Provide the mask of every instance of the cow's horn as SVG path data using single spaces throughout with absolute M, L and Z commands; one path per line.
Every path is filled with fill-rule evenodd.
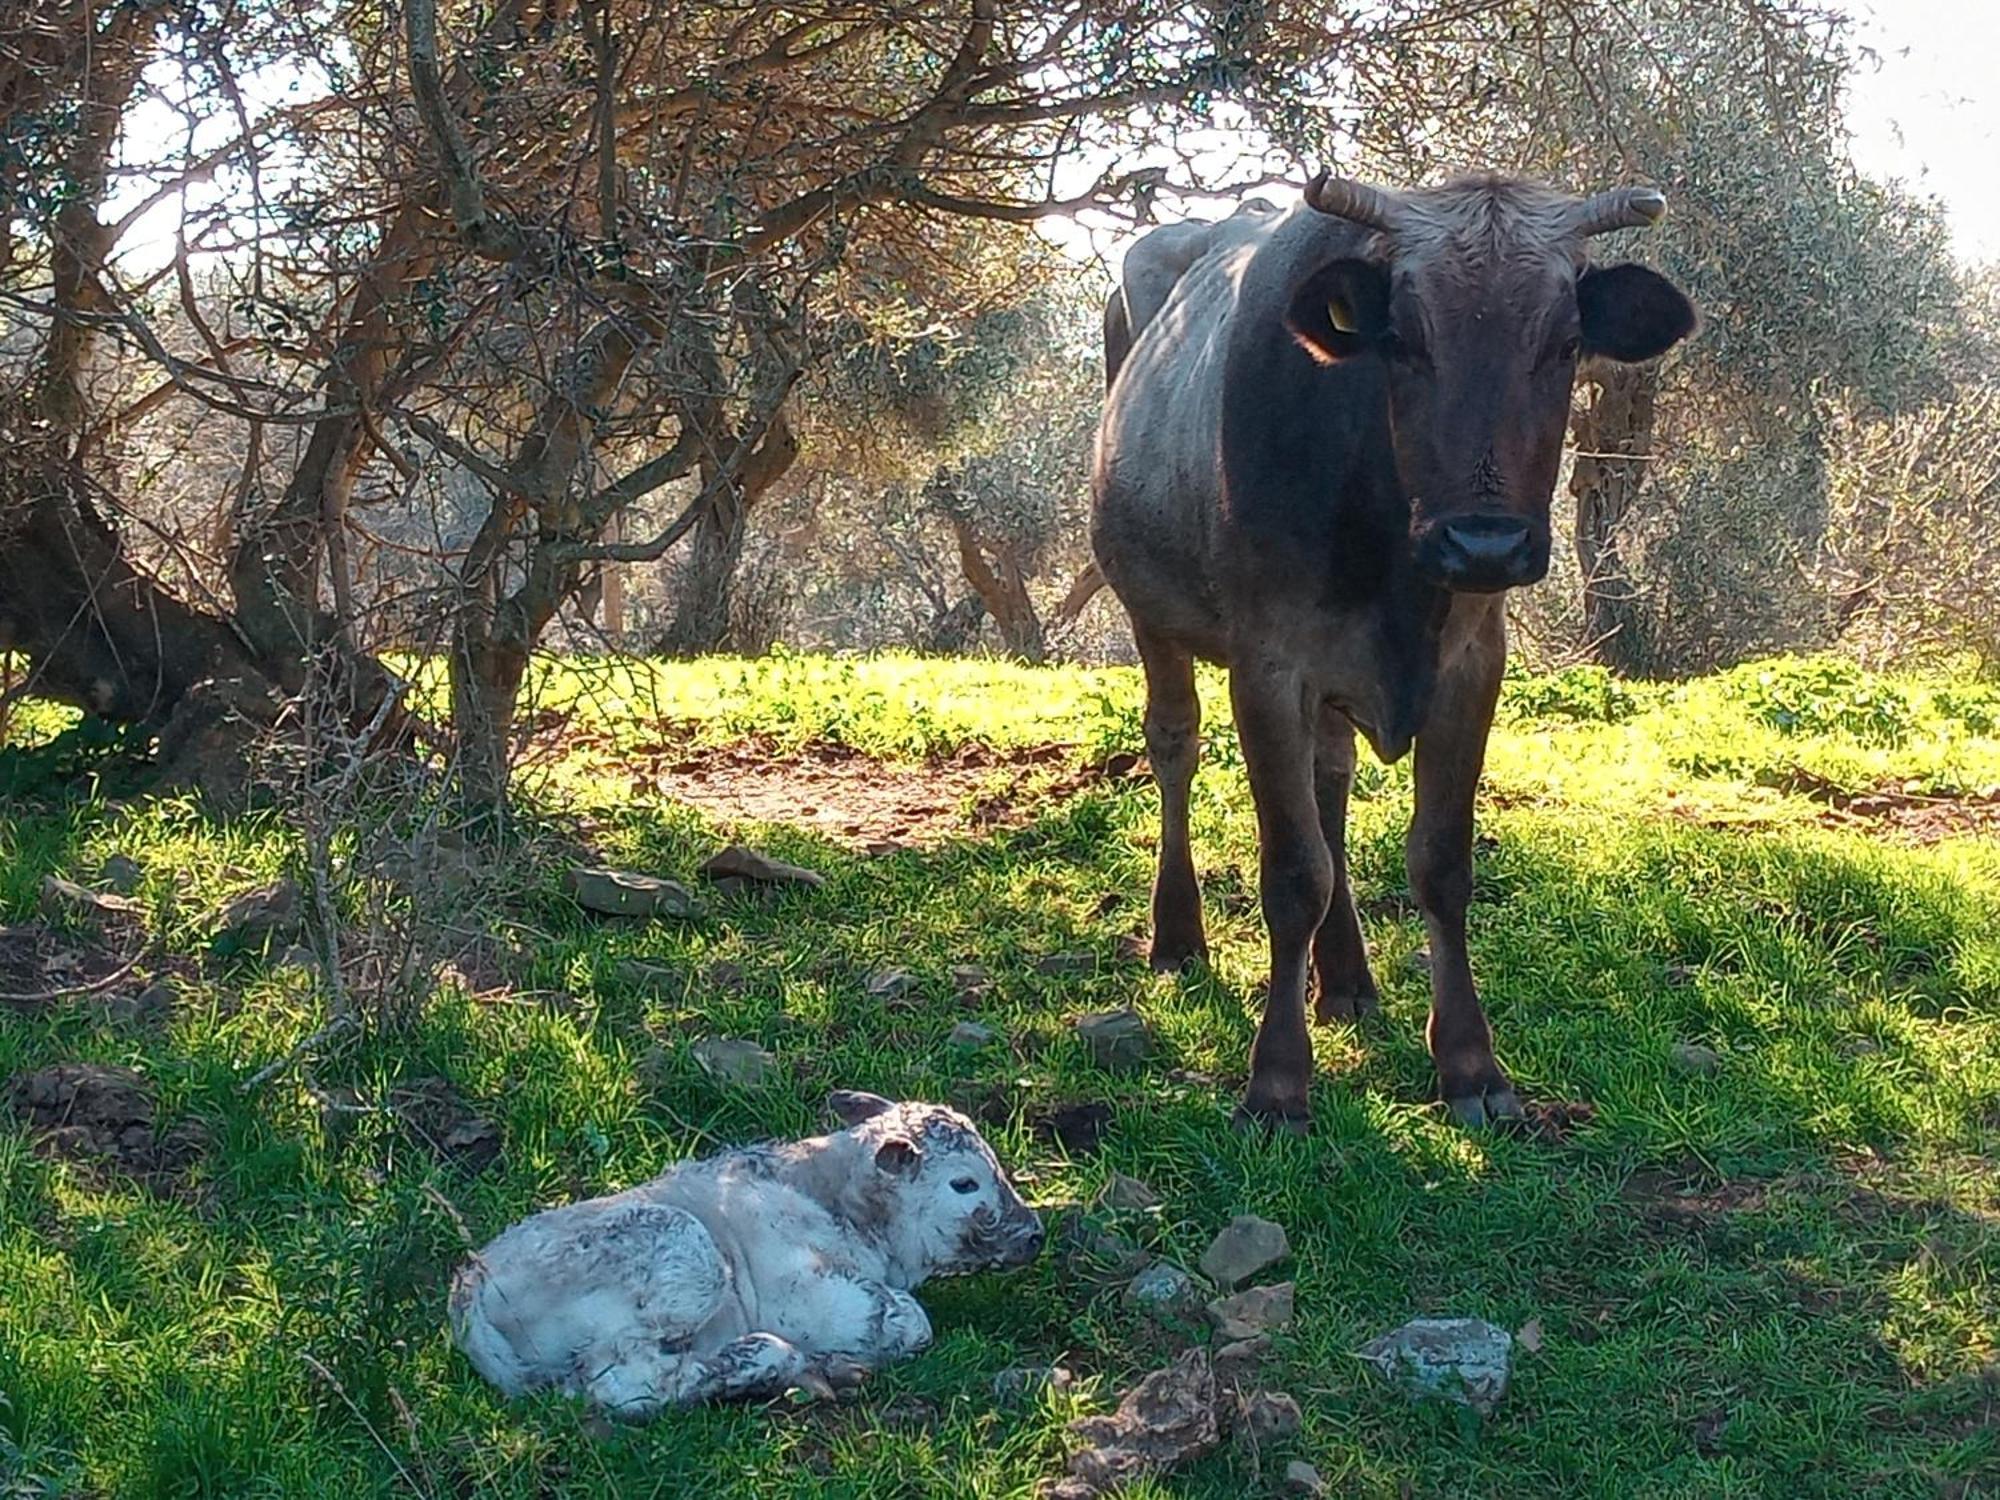
M 1600 192 L 1581 202 L 1576 212 L 1577 233 L 1586 237 L 1623 228 L 1642 227 L 1656 223 L 1666 212 L 1666 198 L 1657 189 L 1646 187 L 1627 187 Z
M 1323 169 L 1309 183 L 1304 194 L 1306 202 L 1316 210 L 1385 232 L 1392 232 L 1395 226 L 1395 199 L 1381 189 L 1349 179 L 1331 176 Z

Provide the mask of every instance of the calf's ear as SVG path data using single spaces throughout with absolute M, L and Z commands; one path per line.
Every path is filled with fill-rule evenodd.
M 1389 330 L 1389 278 L 1385 267 L 1355 257 L 1333 261 L 1312 274 L 1294 291 L 1285 313 L 1285 325 L 1296 341 L 1320 363 L 1331 363 L 1376 349 Z
M 1630 262 L 1603 268 L 1590 268 L 1578 279 L 1577 294 L 1584 352 L 1622 362 L 1639 362 L 1661 355 L 1695 329 L 1697 318 L 1692 302 L 1669 280 L 1646 267 Z
M 914 1142 L 902 1137 L 893 1137 L 878 1147 L 874 1157 L 877 1168 L 887 1174 L 907 1179 L 915 1176 L 922 1159 L 922 1151 Z
M 839 1090 L 828 1095 L 827 1106 L 832 1116 L 844 1126 L 851 1127 L 894 1108 L 892 1101 L 868 1092 Z

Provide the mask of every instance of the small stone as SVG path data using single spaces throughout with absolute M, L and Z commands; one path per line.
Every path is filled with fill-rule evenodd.
M 1208 1303 L 1207 1312 L 1221 1339 L 1226 1342 L 1250 1339 L 1261 1333 L 1280 1330 L 1290 1325 L 1294 1311 L 1295 1289 L 1293 1282 L 1285 1282 L 1270 1286 L 1256 1287 Z
M 1413 1399 L 1433 1397 L 1461 1403 L 1484 1415 L 1493 1411 L 1505 1395 L 1511 1373 L 1512 1337 L 1506 1330 L 1476 1318 L 1424 1319 L 1413 1320 L 1365 1345 L 1360 1356 Z
M 730 845 L 712 857 L 699 868 L 701 873 L 714 879 L 734 878 L 761 884 L 801 884 L 815 887 L 825 885 L 825 876 L 815 871 L 778 860 L 742 845 Z
M 1162 1199 L 1148 1184 L 1136 1178 L 1114 1172 L 1099 1200 L 1103 1207 L 1118 1212 L 1151 1212 L 1161 1207 Z
M 1018 1405 L 1040 1396 L 1045 1391 L 1067 1392 L 1074 1384 L 1073 1372 L 1062 1366 L 1016 1366 L 1000 1370 L 993 1379 L 992 1390 L 996 1399 L 1006 1405 Z
M 1273 1342 L 1267 1334 L 1259 1334 L 1253 1337 L 1224 1344 L 1214 1352 L 1214 1365 L 1217 1378 L 1229 1384 L 1239 1385 L 1253 1378 L 1273 1350 Z
M 96 923 L 109 919 L 134 916 L 144 910 L 139 903 L 123 895 L 96 892 L 57 876 L 47 874 L 42 881 L 39 903 L 40 915 L 52 922 Z
M 1286 1465 L 1283 1478 L 1283 1487 L 1286 1494 L 1301 1497 L 1321 1497 L 1327 1493 L 1327 1486 L 1319 1471 L 1312 1465 L 1303 1461 L 1293 1460 Z
M 1148 1266 L 1129 1282 L 1124 1293 L 1125 1304 L 1157 1317 L 1191 1317 L 1200 1306 L 1204 1289 L 1189 1272 L 1169 1262 L 1161 1261 Z
M 1297 1401 L 1289 1394 L 1261 1391 L 1253 1394 L 1243 1403 L 1243 1422 L 1251 1437 L 1258 1443 L 1277 1442 L 1296 1436 L 1302 1428 L 1302 1411 Z
M 179 1002 L 178 990 L 166 981 L 154 981 L 135 993 L 116 995 L 104 1002 L 104 1011 L 112 1020 L 143 1023 L 156 1023 L 170 1018 Z
M 1105 1068 L 1124 1068 L 1137 1066 L 1151 1056 L 1154 1046 L 1151 1028 L 1136 1010 L 1126 1007 L 1117 1010 L 1086 1015 L 1076 1020 L 1075 1029 L 1095 1064 Z
M 275 967 L 296 969 L 315 974 L 319 967 L 318 958 L 311 949 L 300 944 L 291 944 L 275 960 Z
M 1058 1255 L 1065 1265 L 1096 1280 L 1106 1280 L 1135 1276 L 1151 1263 L 1151 1256 L 1126 1236 L 1106 1227 L 1101 1219 L 1074 1205 L 1053 1214 L 1051 1236 Z
M 604 867 L 575 867 L 567 874 L 567 888 L 582 909 L 603 915 L 646 918 L 663 916 L 689 917 L 698 913 L 695 899 L 685 886 L 671 879 Z
M 867 977 L 864 983 L 865 992 L 873 998 L 892 1003 L 909 995 L 916 987 L 918 982 L 915 976 L 900 968 L 892 968 L 874 972 Z
M 1097 968 L 1097 960 L 1094 954 L 1086 952 L 1068 952 L 1044 956 L 1035 960 L 1032 966 L 1036 973 L 1054 977 L 1074 976 L 1094 973 Z
M 1433 964 L 1432 955 L 1428 947 L 1418 947 L 1409 954 L 1407 962 L 1411 971 L 1426 978 L 1431 977 Z
M 1676 1042 L 1671 1049 L 1670 1058 L 1674 1065 L 1682 1071 L 1699 1076 L 1711 1076 L 1719 1072 L 1722 1065 L 1722 1057 L 1718 1051 L 1703 1044 L 1687 1042 Z
M 744 1039 L 706 1038 L 695 1043 L 692 1050 L 695 1060 L 710 1076 L 725 1084 L 749 1088 L 759 1087 L 769 1082 L 778 1065 L 777 1058 L 758 1044 Z
M 979 996 L 991 986 L 991 975 L 985 967 L 977 964 L 956 965 L 951 971 L 951 981 L 955 990 L 963 996 Z
M 143 878 L 143 870 L 137 861 L 122 853 L 114 853 L 105 859 L 98 869 L 98 882 L 109 889 L 122 895 L 130 896 L 137 890 Z
M 952 1029 L 947 1038 L 947 1045 L 958 1050 L 974 1051 L 988 1046 L 999 1040 L 999 1033 L 990 1027 L 976 1021 L 960 1021 Z
M 1149 958 L 1151 950 L 1150 939 L 1144 935 L 1128 933 L 1120 935 L 1115 944 L 1115 952 L 1118 959 L 1123 962 L 1143 962 Z
M 1229 1226 L 1219 1233 L 1199 1261 L 1202 1272 L 1224 1289 L 1233 1289 L 1248 1281 L 1259 1272 L 1285 1259 L 1290 1253 L 1286 1231 L 1275 1222 L 1253 1215 L 1242 1215 L 1233 1219 Z
M 238 949 L 264 948 L 275 938 L 296 932 L 300 922 L 302 895 L 297 883 L 286 878 L 242 893 L 230 901 L 217 913 L 214 924 L 219 940 Z
M 1054 1141 L 1071 1155 L 1090 1155 L 1098 1149 L 1111 1120 L 1111 1109 L 1101 1102 L 1080 1102 L 1058 1106 L 1034 1117 L 1033 1124 L 1038 1133 Z
M 639 989 L 660 990 L 682 978 L 680 971 L 669 966 L 639 959 L 621 959 L 613 966 L 612 977 L 617 983 Z

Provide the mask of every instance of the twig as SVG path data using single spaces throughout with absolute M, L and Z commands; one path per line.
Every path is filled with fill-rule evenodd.
M 239 1094 L 249 1094 L 288 1070 L 318 1048 L 345 1032 L 352 1030 L 356 1023 L 351 1013 L 336 1016 L 324 1026 L 301 1041 L 287 1054 L 267 1065 L 238 1086 Z
M 113 986 L 130 974 L 144 956 L 147 950 L 142 944 L 138 951 L 111 973 L 87 983 L 31 993 L 16 993 L 0 992 L 0 1004 L 33 1005 L 68 997 L 98 993 Z
M 421 1496 L 429 1493 L 418 1482 L 331 1370 L 309 1353 L 302 1350 L 300 1356 L 304 1363 L 333 1390 L 361 1424 L 413 1492 Z

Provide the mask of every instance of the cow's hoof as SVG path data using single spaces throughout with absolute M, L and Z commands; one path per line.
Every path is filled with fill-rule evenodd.
M 1303 1137 L 1310 1132 L 1310 1110 L 1306 1104 L 1257 1106 L 1246 1099 L 1235 1108 L 1231 1121 L 1232 1129 L 1240 1133 L 1282 1134 Z
M 1316 996 L 1314 1012 L 1318 1024 L 1350 1023 L 1357 1022 L 1380 1007 L 1375 992 L 1322 991 Z
M 1446 1102 L 1456 1122 L 1464 1128 L 1475 1130 L 1498 1126 L 1507 1121 L 1519 1120 L 1525 1117 L 1525 1111 L 1518 1096 L 1510 1086 L 1489 1087 L 1464 1096 L 1447 1098 Z
M 1172 939 L 1155 938 L 1149 948 L 1148 960 L 1151 970 L 1156 973 L 1169 974 L 1182 973 L 1197 965 L 1207 966 L 1209 957 L 1205 942 L 1190 943 Z

